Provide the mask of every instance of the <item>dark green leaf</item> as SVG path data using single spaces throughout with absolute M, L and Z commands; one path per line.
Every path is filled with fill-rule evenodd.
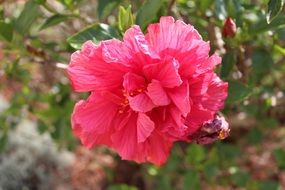
M 285 168 L 285 151 L 284 147 L 283 149 L 281 148 L 277 148 L 279 149 L 275 149 L 273 152 L 273 155 L 276 161 L 279 168 L 284 170 Z
M 196 171 L 192 170 L 188 170 L 184 177 L 184 182 L 183 189 L 186 190 L 199 190 L 200 188 L 200 179 L 199 175 Z
M 114 9 L 118 6 L 121 1 L 122 0 L 98 0 L 98 4 L 97 8 L 98 16 L 100 19 L 104 19 L 111 14 Z
M 262 74 L 267 73 L 271 69 L 273 65 L 273 61 L 270 53 L 267 51 L 263 49 L 257 49 L 253 52 L 252 59 L 252 64 L 253 70 L 255 74 Z
M 205 159 L 205 155 L 206 156 L 204 148 L 200 145 L 196 144 L 191 144 L 187 149 L 187 159 L 190 163 L 194 165 L 198 164 Z
M 117 184 L 119 185 L 112 185 L 107 189 L 110 190 L 138 190 L 137 187 L 131 186 L 124 184 L 119 184 L 121 185 Z
M 270 0 L 268 3 L 268 9 L 266 19 L 267 17 L 267 23 L 269 23 L 281 12 L 283 5 L 284 1 L 283 3 L 283 0 Z
M 257 128 L 254 128 L 248 133 L 247 138 L 248 142 L 252 144 L 256 144 L 261 142 L 263 139 L 263 134 L 261 130 Z
M 5 133 L 0 136 L 0 153 L 5 150 L 5 148 L 8 142 L 8 135 L 6 131 Z
M 245 187 L 248 181 L 250 176 L 249 175 L 248 173 L 242 171 L 238 171 L 232 175 L 232 180 L 234 184 L 240 187 Z
M 250 27 L 250 31 L 249 29 L 250 34 L 254 35 L 271 30 L 276 30 L 276 29 L 285 27 L 285 14 L 283 13 L 281 13 L 273 19 L 269 24 L 267 23 L 266 19 L 262 19 L 258 22 Z
M 258 184 L 259 190 L 279 190 L 279 184 L 275 181 L 270 180 L 267 180 L 263 181 L 259 181 Z
M 54 15 L 50 17 L 41 25 L 40 30 L 42 30 L 55 25 L 59 24 L 59 23 L 64 21 L 68 19 L 69 18 L 71 18 L 65 15 L 57 14 L 55 15 Z
M 76 49 L 80 49 L 83 43 L 89 40 L 91 40 L 95 43 L 99 43 L 100 41 L 109 39 L 113 38 L 117 38 L 118 36 L 117 30 L 116 30 L 112 27 L 106 24 L 95 24 L 86 28 L 67 39 L 68 43 L 74 48 Z
M 12 24 L 8 23 L 3 22 L 5 21 L 0 21 L 0 35 L 5 39 L 10 42 L 11 40 L 12 42 L 13 36 L 13 28 Z
M 119 29 L 123 32 L 127 30 L 129 28 L 134 24 L 134 21 L 133 16 L 131 10 L 131 5 L 129 5 L 129 6 L 126 10 L 124 7 L 120 6 L 119 11 L 118 21 Z
M 157 14 L 163 5 L 164 4 L 164 0 L 146 0 L 146 1 L 139 10 L 136 17 L 136 24 L 140 25 L 141 28 L 144 29 L 146 28 L 148 24 L 152 22 L 157 18 Z
M 222 60 L 221 77 L 224 78 L 228 77 L 228 76 L 232 70 L 236 62 L 236 57 L 234 52 L 230 51 L 231 52 L 227 52 L 224 56 Z
M 46 0 L 35 0 L 35 2 L 42 5 L 45 4 Z
M 27 33 L 34 22 L 37 18 L 39 14 L 39 4 L 31 0 L 25 4 L 25 6 L 23 10 L 15 22 L 15 24 L 14 26 L 16 30 L 19 34 L 23 35 Z
M 241 83 L 236 81 L 230 81 L 229 84 L 229 92 L 227 100 L 228 103 L 230 103 L 243 100 L 245 98 L 251 93 L 251 91 L 248 87 Z

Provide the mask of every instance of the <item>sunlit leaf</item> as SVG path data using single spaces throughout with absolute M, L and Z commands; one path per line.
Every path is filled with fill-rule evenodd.
M 267 23 L 269 23 L 281 12 L 284 2 L 283 0 L 270 0 L 268 3 L 268 9 L 266 17 L 267 19 Z
M 123 32 L 129 28 L 134 24 L 134 21 L 133 16 L 131 10 L 131 6 L 129 6 L 126 10 L 124 7 L 120 6 L 119 9 L 118 23 L 119 29 Z
M 249 29 L 250 34 L 254 35 L 271 30 L 275 30 L 279 28 L 284 28 L 285 26 L 285 14 L 283 13 L 281 13 L 277 16 L 268 24 L 265 18 L 260 20 L 260 21 L 250 27 L 250 31 Z
M 76 49 L 80 49 L 83 43 L 89 40 L 91 40 L 96 43 L 99 43 L 100 41 L 118 37 L 118 33 L 117 30 L 110 26 L 106 24 L 95 24 L 86 28 L 67 39 L 68 43 L 74 48 Z

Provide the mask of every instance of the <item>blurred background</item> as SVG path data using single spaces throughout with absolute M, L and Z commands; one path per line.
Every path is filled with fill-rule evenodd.
M 169 190 L 211 189 L 224 190 L 230 189 L 271 190 L 285 189 L 285 58 L 285 15 L 284 0 L 119 0 L 0 0 L 0 190 L 20 189 L 93 190 L 150 190 L 154 189 Z M 216 52 L 223 57 L 223 61 L 216 71 L 223 79 L 229 82 L 229 95 L 223 112 L 231 127 L 231 136 L 224 141 L 204 146 L 196 144 L 176 143 L 166 164 L 159 168 L 149 164 L 138 164 L 121 160 L 115 153 L 104 147 L 98 147 L 90 151 L 82 147 L 71 131 L 70 116 L 75 102 L 87 95 L 72 92 L 65 70 L 72 52 L 80 48 L 83 42 L 87 40 L 99 41 L 115 37 L 121 39 L 124 31 L 134 23 L 140 25 L 144 31 L 149 23 L 157 22 L 162 15 L 169 15 L 195 26 L 205 41 L 210 41 L 212 52 Z

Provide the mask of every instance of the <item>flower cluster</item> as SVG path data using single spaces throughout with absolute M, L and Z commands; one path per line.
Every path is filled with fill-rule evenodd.
M 214 72 L 214 67 L 222 61 L 216 54 L 209 56 L 210 47 L 208 42 L 203 41 L 201 37 L 194 27 L 179 20 L 175 21 L 172 17 L 161 17 L 159 23 L 149 25 L 145 36 L 138 26 L 133 26 L 125 32 L 123 42 L 115 39 L 103 41 L 97 45 L 88 40 L 84 45 L 81 50 L 73 53 L 67 71 L 75 91 L 82 92 L 91 92 L 89 99 L 79 101 L 75 106 L 72 116 L 72 127 L 75 134 L 86 147 L 90 148 L 95 145 L 102 144 L 112 148 L 124 159 L 133 160 L 139 163 L 148 161 L 157 165 L 161 165 L 166 161 L 174 141 L 195 141 L 203 136 L 195 135 L 203 126 L 217 118 L 216 114 L 223 107 L 227 94 L 228 85 L 219 78 Z M 215 129 L 211 133 L 220 134 L 221 128 Z M 225 134 L 223 138 L 229 135 Z

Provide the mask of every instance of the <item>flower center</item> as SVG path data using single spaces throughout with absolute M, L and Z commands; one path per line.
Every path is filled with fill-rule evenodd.
M 132 97 L 136 96 L 141 93 L 143 93 L 146 89 L 145 87 L 141 87 L 139 88 L 138 88 L 132 91 L 128 92 L 128 91 L 124 89 L 123 91 L 122 89 L 123 95 L 124 97 L 122 102 L 121 102 L 119 107 L 118 112 L 119 113 L 121 114 L 125 112 L 127 107 L 129 106 L 129 102 L 128 97 Z

